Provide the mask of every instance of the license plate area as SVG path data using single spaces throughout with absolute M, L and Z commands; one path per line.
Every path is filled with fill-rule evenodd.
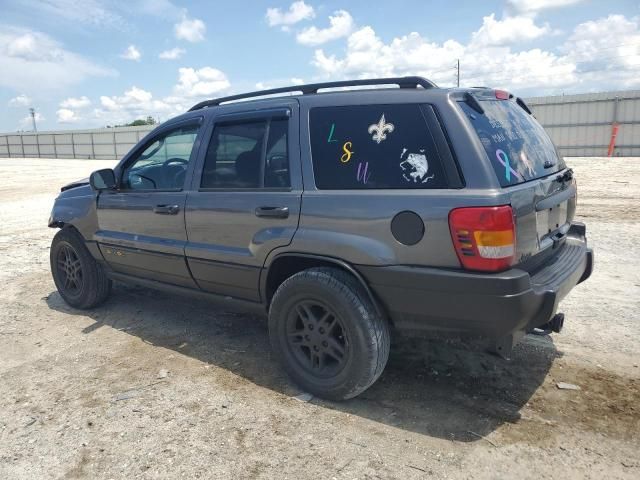
M 546 238 L 552 237 L 558 230 L 563 228 L 568 223 L 568 201 L 564 201 L 551 207 L 536 212 L 536 219 L 538 238 L 541 243 Z

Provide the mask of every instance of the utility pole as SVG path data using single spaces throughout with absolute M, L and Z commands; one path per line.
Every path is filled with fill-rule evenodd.
M 460 61 L 461 60 L 457 59 L 456 71 L 457 83 L 457 87 L 460 87 Z
M 29 107 L 30 116 L 32 117 L 33 131 L 36 132 L 37 132 L 36 122 L 35 113 L 35 109 L 31 107 L 30 109 Z

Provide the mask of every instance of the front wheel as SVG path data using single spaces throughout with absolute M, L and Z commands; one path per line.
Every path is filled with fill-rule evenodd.
M 106 275 L 102 267 L 96 261 L 85 246 L 84 240 L 78 232 L 72 228 L 64 228 L 55 235 L 50 250 L 50 262 L 53 279 L 57 289 L 64 301 L 71 306 L 81 309 L 88 309 L 96 306 L 105 301 L 111 291 L 111 281 Z
M 355 397 L 371 386 L 381 374 L 388 360 L 390 340 L 388 324 L 376 310 L 361 285 L 349 274 L 339 269 L 322 267 L 305 270 L 285 280 L 275 293 L 269 311 L 269 333 L 273 350 L 293 380 L 307 391 L 317 396 L 333 400 L 343 400 Z

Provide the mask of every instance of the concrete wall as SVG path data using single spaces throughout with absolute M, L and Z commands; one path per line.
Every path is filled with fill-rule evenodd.
M 35 133 L 29 132 L 0 134 L 0 157 L 25 157 L 30 158 L 37 157 L 50 158 L 101 159 L 108 160 L 121 158 L 141 139 L 155 126 L 139 126 L 137 127 L 129 127 L 107 128 L 87 130 L 49 131 Z
M 563 156 L 606 156 L 614 122 L 619 125 L 614 156 L 640 156 L 640 90 L 586 94 L 530 98 L 526 100 L 538 119 L 548 132 Z M 154 127 L 151 126 L 84 130 L 0 134 L 0 157 L 36 157 L 92 159 L 119 159 Z
M 563 156 L 606 156 L 612 132 L 612 125 L 616 122 L 619 126 L 614 152 L 614 156 L 640 156 L 640 91 L 607 92 L 587 94 L 530 98 L 526 100 L 536 117 L 545 128 Z

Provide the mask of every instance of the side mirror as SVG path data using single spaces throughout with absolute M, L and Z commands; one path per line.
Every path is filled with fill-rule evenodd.
M 94 172 L 90 175 L 89 182 L 92 188 L 97 191 L 106 190 L 110 190 L 115 189 L 117 185 L 114 171 L 111 169 L 103 169 Z

